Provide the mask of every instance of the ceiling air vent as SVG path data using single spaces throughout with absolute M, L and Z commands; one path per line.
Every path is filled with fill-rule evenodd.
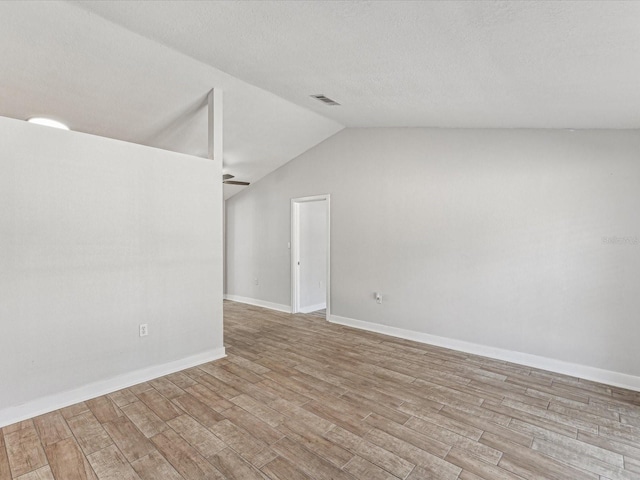
M 341 105 L 337 102 L 329 98 L 322 94 L 318 94 L 314 95 L 310 95 L 311 97 L 316 99 L 322 102 L 327 105 L 332 106 L 337 106 Z

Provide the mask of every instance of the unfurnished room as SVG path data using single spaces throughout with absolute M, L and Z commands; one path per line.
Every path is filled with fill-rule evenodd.
M 640 480 L 640 1 L 407 1 L 403 0 L 283 1 L 51 1 L 0 1 L 0 480 Z

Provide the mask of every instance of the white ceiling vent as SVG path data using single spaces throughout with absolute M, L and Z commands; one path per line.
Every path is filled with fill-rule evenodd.
M 322 102 L 327 105 L 332 106 L 337 106 L 341 105 L 337 102 L 329 98 L 322 94 L 318 94 L 314 95 L 310 95 L 311 97 L 316 99 Z

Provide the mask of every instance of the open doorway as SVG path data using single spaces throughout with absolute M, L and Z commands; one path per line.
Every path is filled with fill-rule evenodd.
M 296 198 L 291 200 L 291 223 L 292 227 L 291 238 L 291 255 L 292 313 L 315 313 L 329 319 L 330 303 L 330 194 L 307 197 Z

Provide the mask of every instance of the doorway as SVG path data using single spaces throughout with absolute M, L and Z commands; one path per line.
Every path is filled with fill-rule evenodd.
M 291 280 L 292 290 L 291 297 L 292 313 L 308 313 L 317 312 L 328 319 L 330 312 L 330 194 L 291 199 Z

